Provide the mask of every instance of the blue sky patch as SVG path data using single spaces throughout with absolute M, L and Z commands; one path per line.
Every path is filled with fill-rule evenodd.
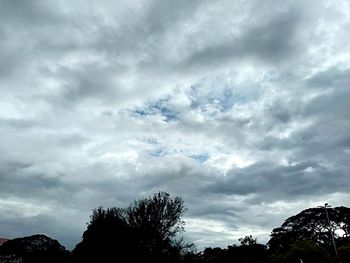
M 208 160 L 209 156 L 208 154 L 199 154 L 197 155 L 191 155 L 190 157 L 197 161 L 201 163 L 203 163 Z
M 146 104 L 146 106 L 138 108 L 134 110 L 133 111 L 134 114 L 140 116 L 138 117 L 142 117 L 154 115 L 161 115 L 163 116 L 165 121 L 168 122 L 174 121 L 178 120 L 178 117 L 179 113 L 169 104 L 170 98 L 166 98 L 164 99 L 160 99 Z

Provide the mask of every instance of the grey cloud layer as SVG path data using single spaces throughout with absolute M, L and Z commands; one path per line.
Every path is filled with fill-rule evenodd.
M 343 0 L 330 4 L 320 1 L 215 1 L 102 1 L 95 3 L 60 1 L 5 1 L 0 2 L 0 142 L 0 212 L 7 214 L 1 221 L 0 237 L 31 234 L 30 229 L 52 235 L 71 248 L 80 238 L 91 209 L 97 206 L 124 206 L 133 200 L 163 189 L 184 198 L 189 209 L 185 216 L 189 226 L 186 236 L 201 247 L 208 245 L 227 245 L 246 234 L 256 234 L 261 241 L 266 241 L 270 230 L 295 211 L 327 201 L 335 205 L 348 205 L 350 141 L 349 72 L 349 4 Z

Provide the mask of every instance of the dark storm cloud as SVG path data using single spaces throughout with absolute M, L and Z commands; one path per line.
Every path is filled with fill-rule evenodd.
M 9 0 L 5 0 L 0 3 L 2 17 L 5 21 L 9 21 L 22 27 L 30 25 L 41 25 L 44 23 L 53 23 L 57 22 L 57 16 L 51 6 L 43 1 L 34 0 L 30 2 L 23 0 L 15 0 L 13 1 Z M 3 24 L 2 26 L 7 26 L 7 24 Z
M 334 119 L 335 115 L 339 118 L 344 118 L 349 117 L 350 113 L 350 107 L 348 102 L 350 97 L 350 91 L 346 87 L 348 86 L 342 85 L 339 89 L 335 86 L 330 86 L 334 89 L 329 92 L 318 96 L 310 101 L 306 107 L 304 112 L 306 116 L 317 116 L 331 120 L 337 121 Z
M 347 179 L 346 173 L 340 168 L 329 169 L 311 161 L 294 165 L 283 166 L 279 166 L 273 163 L 258 163 L 243 169 L 229 171 L 226 176 L 216 181 L 209 187 L 210 191 L 218 193 L 223 193 L 240 195 L 255 194 L 260 201 L 288 200 L 302 196 L 308 196 L 331 193 L 332 191 L 347 192 L 347 187 L 346 183 Z
M 350 70 L 348 69 L 341 69 L 336 67 L 332 67 L 317 73 L 310 78 L 308 79 L 307 84 L 312 87 L 321 88 L 348 88 L 350 84 Z
M 295 33 L 299 25 L 299 19 L 298 14 L 292 12 L 281 14 L 276 17 L 272 17 L 270 21 L 269 21 L 255 25 L 247 25 L 247 29 L 242 34 L 237 37 L 215 45 L 207 47 L 202 50 L 196 51 L 181 65 L 178 67 L 197 67 L 219 65 L 231 60 L 238 60 L 244 58 L 244 57 L 260 59 L 265 62 L 277 62 L 287 61 L 295 52 L 298 47 L 295 38 Z
M 276 121 L 274 124 L 275 126 L 276 124 L 277 123 L 286 124 L 290 122 L 297 114 L 295 111 L 295 108 L 290 108 L 291 106 L 289 102 L 288 104 L 285 100 L 282 105 L 282 102 L 277 102 L 273 105 L 270 106 L 268 110 L 269 111 L 269 115 L 271 115 L 272 119 Z
M 160 0 L 156 0 L 158 1 L 153 1 L 149 7 L 145 17 L 145 21 L 148 21 L 149 32 L 154 33 L 167 33 L 166 31 L 175 24 L 180 24 L 187 20 L 199 9 L 201 5 L 204 5 L 210 1 L 206 1 L 196 0 L 189 2 L 185 0 L 176 1 L 176 2 L 169 0 L 164 1 Z
M 6 176 L 7 174 L 11 174 L 18 171 L 32 166 L 31 165 L 30 163 L 11 162 L 8 163 L 4 163 L 1 165 L 1 169 L 0 171 L 2 176 Z
M 13 129 L 25 129 L 30 128 L 37 127 L 38 123 L 35 121 L 24 119 L 19 119 L 9 118 L 11 119 L 3 118 L 5 119 L 1 119 L 0 125 L 6 128 Z
M 82 68 L 76 70 L 68 69 L 61 69 L 59 75 L 63 77 L 66 83 L 59 97 L 61 101 L 57 101 L 64 105 L 71 104 L 75 104 L 85 100 L 91 98 L 98 100 L 114 100 L 118 99 L 118 87 L 115 87 L 109 80 L 112 73 L 113 73 L 111 68 L 101 67 L 94 65 L 87 65 Z M 54 100 L 57 98 L 53 97 L 50 99 Z
M 34 164 L 22 163 L 1 162 L 0 176 L 0 180 L 1 198 L 8 198 L 14 195 L 19 198 L 26 198 L 39 200 L 43 198 L 51 198 L 58 194 L 62 195 L 66 191 L 72 190 L 68 185 L 64 185 L 61 181 L 61 175 L 57 175 L 53 177 L 49 177 L 45 171 L 39 172 L 36 168 Z M 60 199 L 60 201 L 65 198 Z M 68 189 L 61 189 L 66 188 Z
M 35 49 L 36 42 L 36 38 L 42 38 L 41 33 L 43 33 L 42 29 L 58 24 L 61 25 L 63 21 L 60 16 L 55 13 L 48 4 L 41 1 L 31 1 L 31 2 L 19 0 L 11 1 L 5 0 L 0 3 L 0 14 L 2 22 L 0 26 L 0 35 L 2 35 L 0 54 L 0 76 L 4 78 L 19 74 L 21 71 L 25 71 L 27 67 L 31 64 L 40 51 Z

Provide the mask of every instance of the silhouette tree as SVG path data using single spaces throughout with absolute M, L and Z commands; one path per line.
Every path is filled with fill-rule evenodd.
M 165 254 L 163 252 L 170 253 L 174 248 L 174 238 L 176 234 L 184 230 L 183 228 L 184 222 L 180 219 L 185 209 L 183 200 L 176 196 L 173 200 L 168 193 L 160 192 L 150 197 L 136 201 L 126 209 L 126 216 L 129 226 L 135 230 L 139 234 L 140 246 L 147 249 L 147 251 L 155 255 Z
M 184 246 L 176 239 L 176 234 L 184 230 L 184 223 L 181 219 L 185 209 L 183 200 L 179 197 L 171 198 L 169 194 L 164 192 L 159 192 L 150 197 L 135 201 L 126 208 L 110 208 L 106 210 L 101 207 L 94 210 L 90 218 L 90 222 L 87 229 L 84 233 L 82 242 L 77 245 L 73 252 L 74 257 L 77 262 L 113 262 L 117 259 L 121 262 L 172 262 L 178 259 Z
M 228 246 L 227 249 L 222 249 L 218 247 L 214 248 L 207 248 L 203 251 L 202 256 L 202 261 L 210 263 L 227 263 L 231 262 L 244 263 L 248 262 L 251 263 L 265 263 L 269 262 L 269 260 L 266 245 L 258 244 L 256 238 L 254 238 L 250 235 L 239 239 L 241 245 L 236 245 Z
M 221 262 L 222 262 L 224 257 L 225 257 L 226 250 L 219 247 L 211 248 L 212 247 L 209 247 L 205 248 L 202 254 L 202 258 L 204 262 L 216 263 Z
M 234 245 L 228 247 L 227 251 L 224 262 L 239 262 L 244 263 L 248 262 L 253 263 L 263 263 L 268 262 L 268 255 L 266 246 L 258 243 L 256 238 L 251 235 L 239 239 L 241 245 Z
M 124 210 L 119 208 L 109 208 L 106 210 L 100 207 L 95 209 L 90 217 L 90 222 L 87 228 L 83 235 L 83 240 L 77 245 L 73 251 L 73 256 L 76 262 L 109 262 L 118 258 L 121 260 L 125 260 L 133 256 L 132 255 L 131 251 L 133 244 L 133 233 L 126 222 Z
M 342 207 L 328 208 L 328 212 L 331 225 L 330 227 L 327 220 L 325 212 L 325 208 L 321 207 L 317 208 L 311 208 L 304 210 L 298 214 L 287 219 L 282 225 L 283 226 L 273 229 L 271 234 L 271 238 L 268 243 L 269 249 L 272 253 L 284 253 L 290 249 L 290 245 L 298 241 L 311 240 L 317 244 L 325 248 L 333 254 L 331 235 L 330 237 L 330 231 L 333 231 L 335 236 L 335 240 L 338 246 L 349 243 L 350 239 L 349 233 L 350 227 L 350 208 Z
M 0 246 L 0 262 L 12 262 L 35 263 L 42 263 L 51 262 L 55 263 L 64 262 L 70 262 L 70 253 L 56 240 L 50 238 L 44 235 L 38 235 L 40 234 L 26 237 L 12 239 Z
M 254 239 L 252 235 L 248 235 L 250 236 L 246 236 L 243 238 L 238 239 L 240 242 L 241 246 L 252 246 L 257 245 L 257 240 L 255 237 Z

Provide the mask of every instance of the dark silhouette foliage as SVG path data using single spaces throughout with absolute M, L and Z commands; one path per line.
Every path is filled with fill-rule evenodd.
M 98 261 L 109 262 L 115 262 L 116 258 L 120 262 L 172 262 L 178 259 L 184 246 L 175 239 L 176 234 L 182 231 L 184 222 L 180 219 L 185 210 L 184 203 L 180 197 L 171 198 L 169 194 L 164 192 L 159 192 L 150 197 L 136 201 L 126 208 L 110 208 L 106 210 L 101 207 L 94 210 L 89 224 L 86 231 L 84 233 L 82 242 L 77 245 L 73 252 L 74 259 L 78 262 L 94 262 Z
M 257 245 L 257 240 L 255 237 L 254 239 L 252 235 L 250 235 L 239 239 L 241 246 L 247 247 L 251 247 Z
M 350 242 L 349 229 L 350 231 L 350 208 L 343 207 L 327 208 L 331 225 L 330 227 L 327 220 L 324 207 L 319 207 L 315 208 L 311 208 L 304 210 L 298 214 L 288 218 L 281 226 L 272 230 L 271 238 L 268 243 L 270 252 L 276 254 L 284 253 L 289 250 L 291 245 L 298 241 L 312 240 L 316 244 L 326 249 L 331 253 L 335 253 L 332 245 L 331 230 L 334 234 L 336 245 L 339 247 Z
M 86 230 L 83 235 L 83 241 L 77 245 L 73 251 L 74 260 L 78 262 L 109 262 L 117 258 L 128 258 L 132 256 L 132 248 L 134 244 L 132 242 L 133 238 L 133 234 L 125 220 L 125 214 L 122 209 L 112 208 L 105 210 L 101 207 L 94 210 L 90 218 L 90 222 Z
M 244 263 L 248 262 L 253 263 L 265 263 L 269 262 L 269 258 L 267 249 L 265 245 L 259 244 L 258 245 L 257 240 L 250 235 L 243 238 L 239 239 L 241 245 L 236 245 L 228 246 L 227 249 L 222 249 L 218 247 L 214 248 L 207 248 L 203 251 L 202 256 L 202 262 L 219 263 L 227 263 L 231 262 Z
M 214 247 L 216 248 L 207 247 L 209 248 L 205 248 L 202 255 L 202 258 L 204 262 L 210 262 L 212 263 L 221 262 L 222 259 L 224 255 L 225 251 L 225 250 L 219 247 Z
M 178 197 L 172 199 L 168 193 L 160 192 L 150 197 L 136 201 L 126 209 L 126 217 L 129 225 L 134 228 L 143 231 L 147 234 L 149 234 L 164 240 L 168 240 L 175 236 L 179 232 L 183 231 L 183 221 L 181 221 L 181 217 L 184 211 L 184 203 L 182 199 Z
M 338 254 L 340 262 L 341 262 L 345 263 L 350 262 L 350 243 L 348 244 L 343 246 L 338 249 Z
M 308 240 L 304 240 L 302 241 L 298 241 L 294 243 L 290 246 L 289 250 L 284 253 L 277 255 L 272 256 L 272 263 L 285 263 L 304 262 L 331 263 L 331 257 L 326 249 L 318 245 L 314 241 Z
M 56 240 L 54 240 L 44 235 L 34 235 L 29 237 L 18 238 L 10 240 L 3 244 L 0 248 L 1 261 L 6 262 L 17 261 L 25 263 L 42 263 L 53 262 L 51 263 L 70 262 L 70 253 Z

